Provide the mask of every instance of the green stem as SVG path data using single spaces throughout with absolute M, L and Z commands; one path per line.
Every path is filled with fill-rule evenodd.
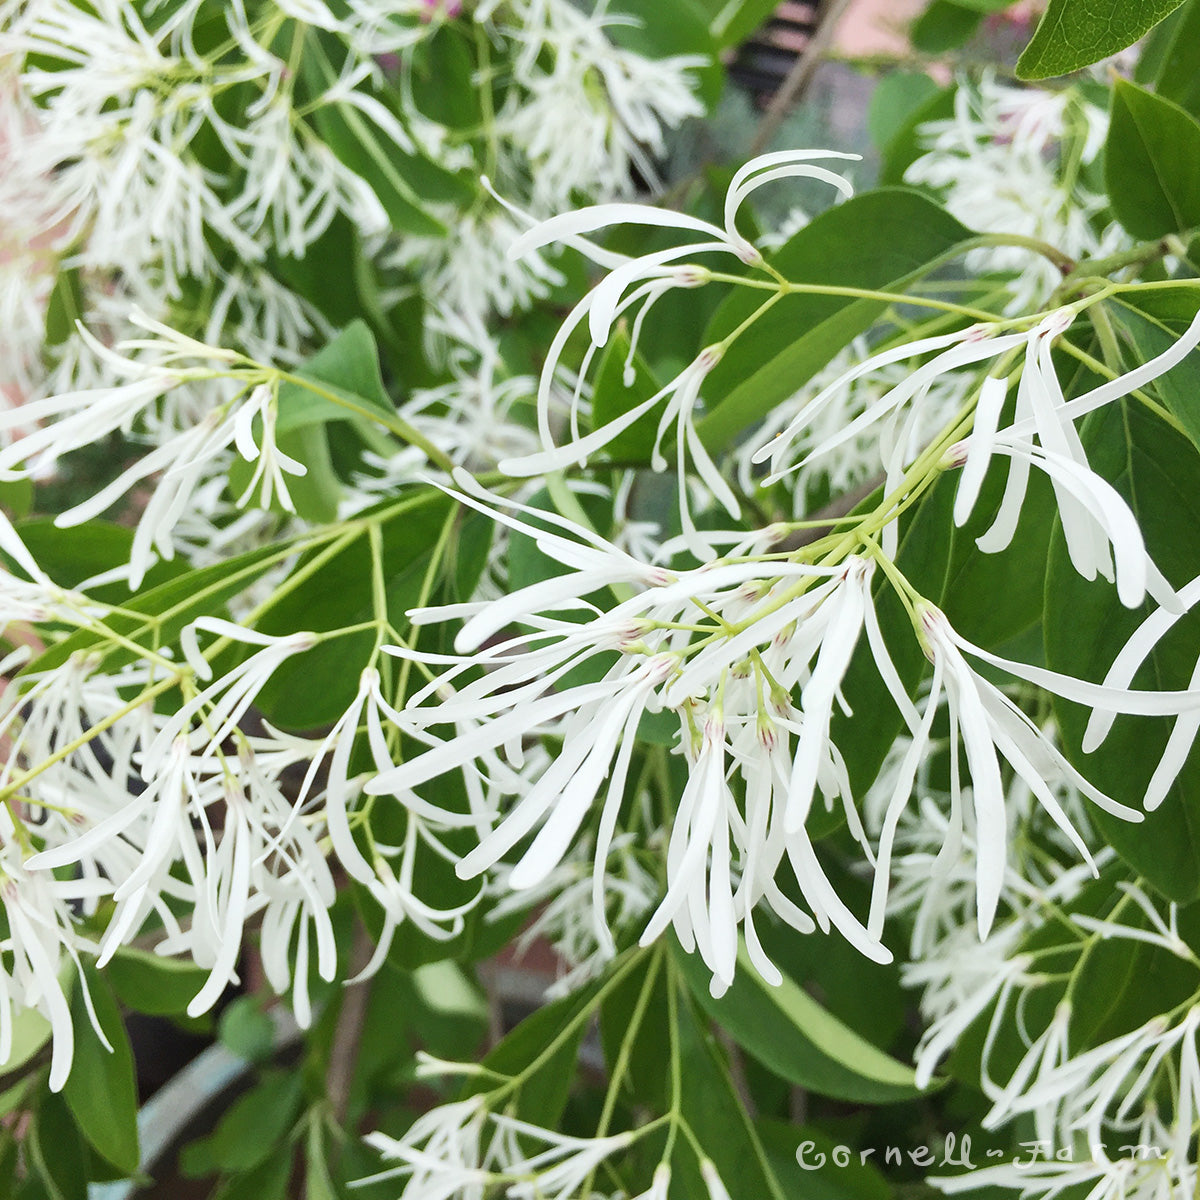
M 383 426 L 402 440 L 417 447 L 433 462 L 448 473 L 453 471 L 455 465 L 448 455 L 423 435 L 412 425 L 397 414 L 385 413 L 373 407 L 357 403 L 347 396 L 327 390 L 314 381 L 303 376 L 279 370 L 278 378 L 305 389 L 321 398 L 363 418 Z
M 713 282 L 729 283 L 758 290 L 774 291 L 779 297 L 790 294 L 808 294 L 859 299 L 933 309 L 991 323 L 1003 320 L 1002 315 L 991 311 L 913 294 L 847 286 L 759 280 L 718 272 L 712 272 L 706 277 Z
M 18 792 L 30 781 L 80 749 L 93 739 L 145 703 L 177 686 L 182 675 L 191 671 L 190 667 L 185 667 L 174 677 L 166 679 L 147 689 L 118 709 L 109 714 L 76 738 L 60 747 L 41 762 L 16 776 L 0 790 L 0 801 L 5 801 Z
M 981 235 L 972 240 L 977 247 L 1006 246 L 1027 249 L 1044 257 L 1067 276 L 1079 266 L 1076 261 L 1059 249 L 1040 239 L 1012 233 L 990 233 Z
M 599 1139 L 606 1136 L 612 1119 L 637 1038 L 640 1032 L 664 955 L 664 944 L 660 943 L 655 947 L 647 968 L 647 972 L 622 1038 L 617 1058 L 614 1064 L 601 1113 L 594 1136 Z M 580 1192 L 580 1196 L 591 1196 L 596 1173 L 594 1168 Z
M 525 1068 L 502 1085 L 487 1094 L 490 1101 L 500 1100 L 519 1089 L 525 1081 L 547 1065 L 558 1051 L 573 1037 L 581 1024 L 589 1020 L 597 1009 L 612 992 L 650 952 L 649 948 L 639 948 L 627 951 L 624 963 L 618 956 L 610 968 L 611 972 L 601 985 L 589 1003 L 570 1018 L 561 1030 Z
M 1099 278 L 1108 283 L 1107 277 L 1116 271 L 1132 266 L 1143 266 L 1164 257 L 1172 251 L 1174 245 L 1167 237 L 1152 242 L 1144 243 L 1104 257 L 1082 261 L 1063 280 L 1053 296 L 1068 296 L 1090 278 Z

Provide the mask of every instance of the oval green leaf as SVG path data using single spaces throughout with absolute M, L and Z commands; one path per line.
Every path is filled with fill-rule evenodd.
M 1184 109 L 1129 82 L 1118 80 L 1114 87 L 1110 124 L 1105 153 L 1106 188 L 1115 216 L 1134 237 L 1149 239 L 1200 227 L 1200 125 Z
M 1113 55 L 1131 45 L 1180 5 L 1183 0 L 1051 0 L 1031 40 L 1018 61 L 1017 73 L 1020 78 L 1028 80 L 1042 79 L 1075 71 Z
M 777 988 L 763 980 L 749 959 L 744 943 L 739 943 L 738 970 L 731 988 L 718 1000 L 709 994 L 709 973 L 697 957 L 677 949 L 676 960 L 697 1002 L 735 1041 L 782 1078 L 820 1094 L 850 1101 L 881 1103 L 909 1099 L 921 1093 L 912 1070 L 861 1037 L 822 1006 L 788 975 Z

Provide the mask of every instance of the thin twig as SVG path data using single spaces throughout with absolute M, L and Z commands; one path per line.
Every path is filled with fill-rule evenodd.
M 747 1077 L 744 1056 L 740 1047 L 726 1030 L 714 1023 L 712 1029 L 718 1042 L 724 1050 L 727 1056 L 730 1078 L 749 1119 L 754 1120 L 758 1115 L 758 1107 Z
M 335 1118 L 339 1126 L 344 1127 L 348 1115 L 350 1098 L 370 993 L 369 980 L 344 986 L 342 1002 L 333 1033 L 326 1081 L 327 1095 Z M 370 935 L 362 925 L 357 924 L 355 930 L 351 951 L 349 976 L 353 977 L 363 970 L 369 962 L 374 949 Z
M 773 97 L 758 127 L 746 157 L 750 159 L 764 152 L 793 106 L 801 99 L 830 46 L 837 26 L 850 4 L 850 0 L 829 0 L 820 13 L 817 25 L 810 40 Z
M 850 513 L 885 482 L 885 476 L 879 475 L 833 499 L 829 503 L 805 518 L 809 522 L 828 520 L 831 527 L 835 525 L 838 519 Z M 793 531 L 785 541 L 780 544 L 779 549 L 796 550 L 822 536 L 822 529 L 810 526 Z

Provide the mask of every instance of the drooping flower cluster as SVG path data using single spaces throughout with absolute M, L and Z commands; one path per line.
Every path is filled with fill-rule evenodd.
M 1036 1139 L 1024 1144 L 1029 1153 L 1018 1160 L 930 1181 L 950 1195 L 983 1187 L 1011 1189 L 1027 1196 L 1052 1196 L 1073 1185 L 1087 1184 L 1093 1196 L 1184 1196 L 1195 1186 L 1194 1127 L 1200 1088 L 1197 1041 L 1200 1018 L 1196 989 L 1200 963 L 1180 931 L 1177 908 L 1156 900 L 1137 885 L 1122 880 L 1099 916 L 1065 875 L 1008 926 L 1003 964 L 997 956 L 979 970 L 977 990 L 960 1012 L 935 1014 L 926 1038 L 926 1054 L 942 1053 L 972 1020 L 990 1011 L 981 1071 L 984 1090 L 992 1105 L 983 1122 L 991 1130 L 1022 1120 L 1030 1121 Z M 1076 1035 L 1075 980 L 1099 946 L 1147 947 L 1181 966 L 1159 1003 L 1159 1014 L 1081 1048 Z M 1039 950 L 1013 954 L 1017 937 L 1037 934 L 1037 908 L 1048 903 L 1069 914 L 1060 944 L 1041 937 Z M 934 959 L 915 970 L 913 980 L 943 991 L 952 961 L 943 957 L 941 975 Z M 1023 1043 L 999 1069 L 997 1048 L 1016 1013 Z M 1046 1015 L 1034 1024 L 1029 1015 L 1035 1008 Z M 1048 1009 L 1043 994 L 1062 997 Z M 954 973 L 966 976 L 961 962 Z
M 1194 966 L 1179 916 L 1129 880 L 1095 831 L 1109 816 L 1133 823 L 1160 805 L 1184 771 L 1200 725 L 1200 663 L 1184 689 L 1134 687 L 1141 668 L 1200 601 L 1200 584 L 1159 570 L 1133 507 L 1090 460 L 1080 422 L 1106 405 L 1139 403 L 1184 425 L 1147 393 L 1200 344 L 1199 315 L 1163 353 L 1094 358 L 1078 333 L 1113 293 L 992 256 L 981 268 L 1018 271 L 996 313 L 934 298 L 936 278 L 911 296 L 790 279 L 752 240 L 743 207 L 760 186 L 802 176 L 851 194 L 829 151 L 777 151 L 736 170 L 715 220 L 623 200 L 548 213 L 628 192 L 631 170 L 648 175 L 667 128 L 698 110 L 692 57 L 650 60 L 621 46 L 618 16 L 557 0 L 524 3 L 235 6 L 221 21 L 230 43 L 206 75 L 190 5 L 140 15 L 114 0 L 85 9 L 37 0 L 2 35 L 24 58 L 31 158 L 12 189 L 51 198 L 54 268 L 85 293 L 103 278 L 147 303 L 134 344 L 83 334 L 99 386 L 60 391 L 0 417 L 6 480 L 49 474 L 65 455 L 116 433 L 151 447 L 56 522 L 86 523 L 135 489 L 150 489 L 126 559 L 71 590 L 49 580 L 5 520 L 0 622 L 10 643 L 0 776 L 0 1060 L 11 1051 L 19 1012 L 37 1010 L 53 1033 L 50 1085 L 63 1086 L 76 1037 L 69 1000 L 85 956 L 106 965 L 139 937 L 205 971 L 187 1012 L 203 1014 L 238 977 L 243 944 L 256 934 L 267 979 L 307 1025 L 315 1015 L 309 980 L 338 974 L 337 891 L 344 886 L 375 939 L 364 978 L 418 942 L 456 955 L 522 909 L 537 906 L 524 935 L 554 940 L 568 967 L 557 994 L 602 999 L 645 963 L 639 1021 L 663 969 L 672 1007 L 685 993 L 662 941 L 698 955 L 719 998 L 747 968 L 782 984 L 778 931 L 835 933 L 873 963 L 891 962 L 899 924 L 911 923 L 907 982 L 923 989 L 917 1087 L 972 1027 L 985 1029 L 979 1074 L 991 1129 L 1022 1119 L 1062 1146 L 1132 1128 L 1168 1142 L 1172 1188 L 1194 1178 L 1191 1137 L 1200 1095 L 1195 997 L 1076 1054 L 1072 987 L 1092 946 L 1125 938 Z M 985 556 L 1010 547 L 1032 492 L 1035 467 L 1055 508 L 1064 562 L 1085 581 L 1108 580 L 1133 633 L 1096 680 L 1049 670 L 1034 648 L 974 644 L 951 621 L 956 563 L 918 575 L 904 541 L 940 483 L 945 526 L 974 523 L 989 482 L 1001 496 L 976 548 Z M 545 1129 L 516 1117 L 517 1077 L 478 1067 L 492 1092 L 424 1112 L 402 1136 L 371 1139 L 411 1197 L 490 1193 L 568 1200 L 659 1128 L 685 1129 L 681 1104 L 626 1133 L 610 1131 L 633 1041 L 622 1041 L 596 1138 Z M 704 436 L 716 368 L 773 303 L 806 290 L 894 306 L 736 448 Z M 386 353 L 292 370 L 310 335 L 333 321 L 292 294 L 290 268 L 349 227 L 354 291 Z M 1087 709 L 1086 752 L 1127 716 L 1174 721 L 1143 795 L 1090 778 L 1048 709 L 1048 698 Z M 753 289 L 762 303 L 725 336 L 702 334 L 646 371 L 668 381 L 623 403 L 667 305 L 706 287 Z M 1076 101 L 1008 97 L 985 85 L 1013 133 L 1003 168 L 1037 177 L 1054 145 L 1078 133 L 1080 162 L 1095 156 L 1095 121 Z M 430 43 L 445 29 L 477 34 L 479 109 L 433 117 L 393 93 L 392 67 L 417 92 Z M 569 280 L 554 245 L 605 272 L 543 347 L 513 349 L 496 324 Z M 937 171 L 975 131 L 966 109 L 914 172 L 989 224 L 964 176 Z M 1104 250 L 1109 235 L 1073 223 L 1089 207 L 1051 171 L 1071 214 L 1064 226 L 1019 228 L 1072 258 Z M 1099 1153 L 1043 1181 L 1094 1184 L 1096 1196 L 1147 1186 L 1140 1171 Z M 213 569 L 128 598 L 113 586 L 170 574 L 177 545 Z M 207 342 L 158 319 L 188 302 L 204 277 Z M 617 225 L 673 240 L 627 255 L 600 240 Z M 103 71 L 77 46 L 54 71 L 41 60 L 77 33 L 110 52 Z M 629 346 L 602 405 L 596 367 L 619 331 Z M 724 1181 L 693 1137 L 689 1147 L 711 1200 L 728 1200 Z M 854 485 L 874 493 L 812 515 L 811 496 Z M 1074 355 L 1100 381 L 1067 389 L 1056 352 Z M 1029 940 L 1052 909 L 1067 933 L 1050 949 Z M 3 305 L 25 315 L 47 301 L 43 279 L 33 297 L 5 291 Z M 652 432 L 627 469 L 617 447 L 635 427 Z M 642 1195 L 666 1200 L 671 1148 Z M 193 145 L 208 138 L 230 171 L 204 167 Z M 258 325 L 275 367 L 245 356 Z M 673 1088 L 680 1090 L 681 1033 L 671 1030 Z M 313 703 L 287 721 L 291 686 Z M 938 310 L 914 335 L 907 310 Z M 438 198 L 421 204 L 407 170 Z M 1098 904 L 1109 874 L 1121 899 Z M 325 492 L 306 509 L 299 484 Z M 234 328 L 241 349 L 214 348 Z
M 16 360 L 8 383 L 21 395 L 88 385 L 88 367 L 70 336 L 55 353 L 59 369 L 45 378 L 43 331 L 52 291 L 67 289 L 95 329 L 122 336 L 129 304 L 258 358 L 292 366 L 331 325 L 322 304 L 277 263 L 301 260 L 349 227 L 371 263 L 418 273 L 432 307 L 469 313 L 477 320 L 523 308 L 561 277 L 547 261 L 502 267 L 504 248 L 517 232 L 504 212 L 480 212 L 471 178 L 484 169 L 449 115 L 444 125 L 427 114 L 431 106 L 406 80 L 445 25 L 478 33 L 511 68 L 521 86 L 505 86 L 479 115 L 489 123 L 487 168 L 544 214 L 579 197 L 601 199 L 629 192 L 635 167 L 649 180 L 666 130 L 702 112 L 693 77 L 704 56 L 650 58 L 621 44 L 618 19 L 559 0 L 531 4 L 439 8 L 417 0 L 385 5 L 359 0 L 334 11 L 324 4 L 240 5 L 213 12 L 224 34 L 217 36 L 202 5 L 186 4 L 168 13 L 112 0 L 84 10 L 62 0 L 10 1 L 0 7 L 0 55 L 14 67 L 4 86 L 0 209 L 16 253 L 0 255 L 0 290 Z M 197 314 L 192 292 L 205 289 L 204 312 Z
M 1073 262 L 1110 254 L 1129 245 L 1128 235 L 1114 222 L 1105 220 L 1106 201 L 1092 176 L 1107 130 L 1107 113 L 1078 88 L 1056 91 L 1002 84 L 989 74 L 976 81 L 961 80 L 954 95 L 954 117 L 928 122 L 919 130 L 925 152 L 905 170 L 906 182 L 929 186 L 941 195 L 948 210 L 976 230 L 1021 235 L 1051 245 Z M 967 263 L 973 271 L 1011 274 L 1009 312 L 1026 312 L 1044 300 L 1061 278 L 1061 272 L 1047 259 L 1017 245 L 973 249 Z

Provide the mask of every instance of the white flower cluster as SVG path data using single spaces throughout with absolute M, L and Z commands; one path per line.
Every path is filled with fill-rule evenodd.
M 333 978 L 335 870 L 383 913 L 373 971 L 405 922 L 433 940 L 455 939 L 478 904 L 546 904 L 531 931 L 555 936 L 578 983 L 614 957 L 618 939 L 652 943 L 669 931 L 706 965 L 715 997 L 732 986 L 741 946 L 764 980 L 782 982 L 759 933 L 765 921 L 840 934 L 868 959 L 886 963 L 885 915 L 913 912 L 916 962 L 907 969 L 931 1023 L 918 1049 L 918 1081 L 989 1008 L 994 1026 L 1048 976 L 1023 939 L 1044 905 L 1069 906 L 1111 857 L 1090 839 L 1087 803 L 1132 822 L 1143 816 L 1082 777 L 1025 701 L 1034 688 L 1090 709 L 1085 749 L 1101 743 L 1120 714 L 1175 720 L 1142 806 L 1154 809 L 1183 769 L 1200 724 L 1200 663 L 1186 691 L 1134 689 L 1138 668 L 1200 598 L 1200 580 L 1173 587 L 1153 561 L 1130 505 L 1089 463 L 1078 422 L 1159 378 L 1200 344 L 1200 316 L 1168 351 L 1067 400 L 1051 351 L 1097 297 L 903 340 L 893 329 L 777 411 L 736 459 L 743 488 L 822 470 L 831 486 L 880 477 L 875 506 L 833 520 L 740 526 L 745 500 L 701 428 L 709 373 L 756 316 L 700 353 L 655 394 L 585 431 L 588 370 L 623 315 L 632 318 L 627 378 L 648 313 L 671 290 L 750 283 L 769 305 L 805 283 L 783 279 L 737 224 L 743 201 L 764 183 L 801 175 L 851 190 L 819 160 L 849 156 L 800 150 L 763 156 L 733 175 L 720 223 L 619 201 L 531 222 L 516 208 L 465 222 L 423 262 L 444 297 L 427 330 L 443 349 L 443 382 L 414 392 L 395 417 L 411 445 L 371 459 L 339 521 L 279 549 L 277 566 L 307 548 L 372 537 L 372 617 L 353 627 L 278 635 L 212 615 L 191 617 L 160 645 L 157 617 L 128 633 L 130 613 L 53 585 L 4 521 L 0 546 L 27 578 L 3 576 L 0 623 L 90 634 L 89 648 L 51 669 L 28 667 L 5 696 L 0 731 L 9 740 L 0 779 L 0 898 L 8 918 L 0 976 L 0 1059 L 12 1043 L 13 1013 L 35 1007 L 53 1028 L 52 1086 L 63 1086 L 74 1036 L 63 979 L 86 953 L 105 961 L 144 932 L 209 972 L 189 1011 L 205 1012 L 235 977 L 246 927 L 257 923 L 268 980 L 309 1020 L 309 965 Z M 237 456 L 254 470 L 233 504 L 292 507 L 289 485 L 306 467 L 279 448 L 279 372 L 138 317 L 149 338 L 95 353 L 122 382 L 45 398 L 6 418 L 0 470 L 19 478 L 112 431 L 150 430 L 155 448 L 58 522 L 87 521 L 133 486 L 155 477 L 125 575 L 133 583 L 210 520 L 229 544 L 253 535 L 213 487 Z M 1049 481 L 1069 562 L 1082 578 L 1110 580 L 1122 605 L 1151 609 L 1098 684 L 1004 657 L 968 641 L 901 571 L 900 517 L 944 472 L 956 471 L 955 525 L 969 522 L 990 471 L 1003 477 L 1003 497 L 978 549 L 999 552 L 1015 537 L 1034 467 Z M 1028 1114 L 1050 1138 L 1093 1137 L 1128 1118 L 1166 1135 L 1183 1163 L 1200 1094 L 1195 1006 L 1072 1057 L 1066 1002 L 1003 1083 L 983 1070 L 992 1126 Z M 374 1137 L 410 1196 L 572 1197 L 642 1131 L 581 1140 L 526 1124 L 477 1098 L 439 1106 L 399 1138 Z M 554 567 L 549 576 L 443 603 L 433 554 L 407 627 L 390 611 L 372 502 L 401 488 L 441 489 L 462 514 L 481 514 Z M 632 62 L 594 42 L 604 22 L 550 0 L 519 10 L 531 63 L 590 53 L 613 103 L 592 153 L 627 166 L 687 104 L 667 86 L 626 97 Z M 245 728 L 253 705 L 275 673 L 324 641 L 371 631 L 376 639 L 352 700 L 311 738 Z M 285 151 L 276 159 L 236 132 L 229 145 L 257 189 L 218 215 L 240 237 L 262 232 L 301 248 L 337 210 L 355 214 L 356 184 L 298 196 L 285 176 L 306 151 L 302 133 L 277 131 Z M 508 373 L 486 318 L 525 303 L 559 278 L 543 250 L 561 241 L 608 272 L 562 323 L 538 380 Z M 185 122 L 190 112 L 148 109 L 132 79 L 189 67 L 188 3 L 156 35 L 104 8 L 117 27 L 104 120 Z M 628 478 L 610 489 L 563 479 L 651 413 L 657 424 L 646 476 L 674 471 L 678 536 L 641 523 Z M 294 0 L 278 12 L 404 54 L 453 6 L 420 5 L 398 26 L 364 4 L 342 13 Z M 261 29 L 236 6 L 229 24 L 269 130 L 289 85 Z M 817 821 L 843 821 L 873 882 L 865 913 L 851 910 L 815 842 Z M 849 739 L 885 708 L 903 737 L 869 797 L 852 787 Z M 1146 926 L 1072 917 L 1089 936 L 1137 937 L 1182 958 L 1192 952 L 1140 890 L 1126 890 Z M 685 242 L 632 258 L 598 246 L 589 235 L 620 222 L 684 232 Z M 589 187 L 536 142 L 541 126 L 520 136 L 548 205 Z M 490 275 L 488 219 L 525 228 L 511 249 L 535 256 L 528 274 Z M 204 237 L 182 242 L 157 265 L 167 292 L 190 270 L 209 271 Z M 1016 870 L 1012 850 L 1026 824 L 1049 827 L 1056 860 Z M 433 899 L 421 866 L 434 858 L 468 882 L 456 902 Z M 325 96 L 383 123 L 348 67 Z M 82 107 L 90 84 L 83 61 L 44 93 Z M 101 192 L 64 200 L 64 218 L 103 226 Z M 588 494 L 610 500 L 620 529 L 609 539 L 588 526 Z M 200 415 L 175 398 L 180 382 L 207 384 L 217 400 Z M 1161 1122 L 1151 1103 L 1166 1058 L 1179 1085 Z M 571 399 L 562 400 L 563 360 L 587 327 Z M 27 50 L 51 36 L 28 22 L 13 28 Z M 519 482 L 488 491 L 471 472 L 494 470 Z M 944 795 L 930 795 L 926 771 L 936 757 L 944 766 Z M 167 185 L 156 174 L 131 187 L 137 203 Z M 879 712 L 852 712 L 864 676 Z M 712 1164 L 700 1164 L 710 1197 L 727 1195 Z M 668 1180 L 660 1169 L 645 1196 L 663 1200 Z M 929 663 L 929 683 L 919 691 L 914 649 Z M 554 510 L 521 490 L 542 480 Z M 207 229 L 207 180 L 194 199 Z M 520 108 L 497 115 L 519 132 Z
M 1128 246 L 1128 236 L 1114 221 L 1099 225 L 1097 218 L 1107 203 L 1090 178 L 1107 131 L 1108 115 L 1077 90 L 1053 91 L 1000 84 L 990 74 L 975 82 L 960 80 L 955 94 L 953 118 L 928 122 L 920 130 L 925 152 L 906 170 L 905 181 L 935 188 L 949 211 L 975 230 L 1023 235 L 1051 245 L 1073 260 L 1100 257 Z M 1012 273 L 1009 312 L 1025 312 L 1041 303 L 1062 277 L 1053 264 L 1034 252 L 1014 245 L 974 249 L 966 262 L 973 271 Z
M 401 1140 L 375 1133 L 366 1140 L 382 1153 L 384 1160 L 400 1163 L 364 1182 L 408 1176 L 402 1196 L 407 1200 L 430 1200 L 434 1197 L 482 1197 L 500 1186 L 512 1200 L 564 1200 L 581 1194 L 579 1190 L 605 1160 L 632 1145 L 634 1135 L 623 1133 L 603 1138 L 576 1138 L 489 1111 L 480 1095 L 467 1100 L 441 1105 L 419 1118 Z
M 1062 988 L 1062 954 L 1074 953 L 1081 968 L 1096 941 L 1124 940 L 1152 947 L 1197 969 L 1200 963 L 1179 933 L 1176 908 L 1153 899 L 1136 884 L 1120 881 L 1109 915 L 1101 919 L 1071 910 L 1080 894 L 1078 872 L 1066 871 L 995 937 L 991 952 L 946 954 L 915 966 L 911 981 L 927 986 L 925 1004 L 933 1019 L 924 1042 L 925 1069 L 990 1009 L 981 1067 L 983 1090 L 992 1104 L 983 1125 L 992 1130 L 1024 1119 L 1034 1134 L 1029 1157 L 930 1181 L 951 1195 L 980 1188 L 1009 1188 L 1025 1196 L 1051 1197 L 1068 1187 L 1085 1184 L 1093 1197 L 1180 1197 L 1192 1194 L 1196 1185 L 1194 1131 L 1200 1088 L 1197 1034 L 1200 1029 L 1200 991 L 1129 1030 L 1079 1050 L 1072 1035 L 1072 985 L 1038 1033 L 1028 1017 L 1034 996 L 1042 989 Z M 1075 941 L 1059 946 L 1042 939 L 1039 951 L 1016 952 L 1019 941 L 1038 929 L 1037 909 L 1052 905 L 1076 931 Z M 998 1031 L 1015 1023 L 1023 1037 L 1024 1053 L 1003 1079 L 994 1079 Z
M 409 919 L 435 939 L 454 936 L 473 901 L 450 911 L 432 908 L 413 893 L 415 855 L 435 837 L 422 831 L 420 802 L 413 798 L 409 840 L 401 847 L 372 847 L 370 864 L 355 841 L 347 818 L 364 780 L 348 774 L 350 750 L 364 719 L 380 771 L 395 765 L 380 726 L 380 713 L 391 711 L 380 696 L 377 673 L 365 672 L 358 696 L 342 720 L 322 740 L 243 730 L 248 711 L 278 666 L 315 645 L 317 635 L 300 633 L 274 638 L 217 618 L 198 618 L 182 633 L 183 661 L 148 652 L 124 667 L 106 667 L 100 653 L 80 651 L 65 663 L 24 674 L 6 690 L 0 720 L 5 746 L 0 840 L 4 848 L 2 902 L 8 917 L 10 964 L 0 968 L 0 1058 L 10 1055 L 14 1012 L 35 1007 L 50 1020 L 54 1044 L 51 1087 L 61 1089 L 71 1065 L 73 1034 L 62 974 L 65 961 L 93 954 L 100 965 L 150 930 L 159 954 L 186 956 L 208 971 L 207 981 L 188 1006 L 192 1016 L 206 1012 L 236 979 L 246 929 L 257 926 L 267 980 L 281 994 L 289 991 L 300 1023 L 310 1022 L 309 961 L 326 981 L 335 977 L 336 953 L 329 913 L 337 894 L 327 856 L 331 847 L 347 874 L 363 882 L 382 909 L 385 924 L 372 970 L 387 953 L 394 929 Z M 5 602 L 5 621 L 28 619 L 36 608 L 85 630 L 103 630 L 104 609 L 43 579 Z M 78 918 L 94 916 L 102 899 L 112 904 L 101 938 L 93 944 L 78 931 Z M 235 644 L 252 652 L 215 678 L 211 661 Z M 158 712 L 153 698 L 166 692 L 183 696 L 173 712 Z M 202 653 L 200 635 L 216 638 Z
M 134 310 L 129 321 L 151 335 L 108 349 L 84 331 L 83 338 L 117 381 L 110 386 L 78 390 L 40 399 L 0 413 L 0 432 L 10 439 L 0 450 L 0 471 L 6 478 L 46 475 L 62 456 L 98 441 L 115 431 L 152 430 L 156 445 L 91 497 L 55 517 L 59 527 L 77 526 L 102 514 L 135 486 L 152 480 L 155 488 L 141 512 L 127 571 L 130 587 L 138 588 L 157 554 L 168 560 L 175 556 L 174 527 L 193 512 L 197 496 L 208 496 L 211 512 L 219 510 L 233 452 L 255 466 L 248 483 L 232 503 L 238 509 L 256 496 L 257 506 L 266 511 L 275 497 L 287 511 L 295 512 L 285 476 L 303 476 L 308 468 L 282 451 L 276 443 L 279 372 L 184 336 Z M 188 412 L 185 384 L 199 385 L 210 404 L 200 415 Z M 221 480 L 218 492 L 205 485 Z
M 337 219 L 352 225 L 364 249 L 385 271 L 399 265 L 414 272 L 432 309 L 471 316 L 479 322 L 526 307 L 563 279 L 549 260 L 508 261 L 503 251 L 520 231 L 505 212 L 470 198 L 459 205 L 422 199 L 420 185 L 394 175 L 389 146 L 469 177 L 488 170 L 543 215 L 578 199 L 603 199 L 632 190 L 634 169 L 650 181 L 668 129 L 702 112 L 693 72 L 708 61 L 701 57 L 650 58 L 619 43 L 623 19 L 562 0 L 475 6 L 360 0 L 333 9 L 323 3 L 239 4 L 219 8 L 219 36 L 201 0 L 149 12 L 125 0 L 108 0 L 86 9 L 62 0 L 6 0 L 0 7 L 0 59 L 9 66 L 0 85 L 0 299 L 6 355 L 0 383 L 16 398 L 92 383 L 71 337 L 55 351 L 57 368 L 47 377 L 43 335 L 52 289 L 65 280 L 90 327 L 125 334 L 123 312 L 131 303 L 208 341 L 233 346 L 257 359 L 293 365 L 330 325 L 274 272 L 274 258 L 301 260 Z M 430 119 L 408 85 L 398 90 L 400 112 L 380 98 L 398 61 L 403 73 L 445 22 L 474 24 L 504 79 L 486 79 L 489 158 L 479 162 L 457 131 Z M 435 236 L 400 236 L 381 197 L 323 122 L 325 116 L 379 145 L 392 185 L 423 208 Z M 203 285 L 202 317 L 193 293 Z

